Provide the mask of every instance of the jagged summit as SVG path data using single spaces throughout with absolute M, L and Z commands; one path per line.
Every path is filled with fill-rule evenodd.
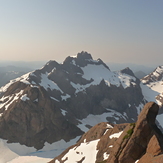
M 149 84 L 153 82 L 158 82 L 163 80 L 163 66 L 158 66 L 155 70 L 148 75 L 143 78 L 142 81 L 144 84 Z
M 77 54 L 77 58 L 80 59 L 84 59 L 82 60 L 89 59 L 93 59 L 90 53 L 86 52 L 87 51 L 82 51 L 82 52 Z
M 110 70 L 108 66 L 100 59 L 94 60 L 93 59 L 91 55 L 92 54 L 90 54 L 86 52 L 82 51 L 83 52 L 79 53 L 75 56 L 71 56 L 67 57 L 63 63 L 63 66 L 67 66 L 65 65 L 69 66 L 71 64 L 78 67 L 84 67 L 88 65 L 88 64 L 93 65 L 102 65 L 109 70 Z

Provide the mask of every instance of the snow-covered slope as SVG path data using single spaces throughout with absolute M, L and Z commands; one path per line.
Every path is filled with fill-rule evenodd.
M 105 161 L 108 159 L 110 151 L 114 148 L 113 143 L 119 138 L 123 131 L 122 131 L 125 127 L 127 125 L 122 125 L 116 126 L 106 123 L 100 123 L 92 128 L 86 133 L 82 136 L 80 140 L 74 145 L 65 150 L 61 155 L 55 158 L 52 162 L 53 163 L 62 163 L 60 162 L 69 163 L 81 162 L 84 163 L 89 163 L 102 162 L 100 161 L 96 161 L 99 159 Z M 105 145 L 102 144 L 105 142 Z M 100 154 L 100 159 L 99 157 Z
M 18 155 L 12 151 L 6 146 L 5 145 L 3 142 L 3 140 L 0 140 L 0 163 L 5 163 L 17 157 L 18 157 Z
M 142 85 L 142 89 L 146 89 L 143 91 L 146 95 L 148 100 L 149 102 L 149 100 L 150 99 L 152 100 L 156 99 L 154 100 L 161 106 L 162 106 L 163 100 L 163 66 L 160 66 L 158 67 L 151 73 L 143 78 L 141 81 L 143 83 Z
M 8 145 L 4 140 L 0 139 L 0 163 L 32 163 L 30 162 L 35 163 L 46 163 L 50 161 L 51 159 L 44 158 L 35 156 L 20 156 L 11 150 L 8 146 Z M 15 146 L 16 149 L 19 146 Z M 18 152 L 23 152 L 21 151 L 23 148 Z M 25 148 L 27 148 L 26 146 Z M 25 149 L 24 150 L 25 152 Z
M 157 120 L 162 127 L 163 127 L 163 113 L 162 109 L 163 103 L 163 66 L 160 66 L 158 67 L 152 72 L 148 75 L 144 77 L 141 81 L 142 82 L 141 85 L 142 92 L 147 101 L 153 101 L 157 103 L 160 107 L 160 113 L 157 117 Z

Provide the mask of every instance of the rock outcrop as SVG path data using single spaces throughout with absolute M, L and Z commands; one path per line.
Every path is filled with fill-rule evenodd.
M 136 123 L 137 124 L 133 124 L 133 123 L 128 125 L 123 132 L 123 133 L 115 143 L 114 145 L 114 149 L 110 154 L 109 158 L 107 162 L 110 163 L 126 163 L 127 161 L 131 163 L 133 163 L 137 160 L 141 158 L 146 152 L 147 147 L 150 140 L 154 134 L 158 139 L 156 140 L 160 141 L 160 145 L 162 145 L 160 139 L 163 139 L 163 137 L 160 130 L 157 127 L 155 123 L 155 119 L 158 113 L 159 108 L 158 105 L 152 102 L 147 104 L 146 104 L 144 108 L 140 114 Z
M 155 122 L 159 109 L 159 106 L 153 102 L 148 102 L 144 107 L 138 118 L 137 123 L 122 124 L 116 125 L 104 123 L 100 123 L 92 128 L 86 133 L 85 133 L 77 143 L 77 144 L 71 147 L 65 151 L 59 156 L 54 159 L 49 163 L 69 163 L 69 162 L 73 163 L 71 156 L 73 155 L 76 160 L 74 161 L 82 163 L 84 161 L 94 163 L 136 163 L 134 162 L 141 163 L 157 163 L 162 162 L 163 158 L 163 134 L 156 125 Z M 85 144 L 83 143 L 91 144 L 92 142 L 96 142 L 95 149 L 97 150 L 94 153 L 95 156 L 93 161 L 90 157 L 88 161 L 86 161 L 87 157 L 92 154 L 95 150 L 89 151 L 85 148 L 82 152 L 79 148 Z M 85 150 L 89 153 L 84 153 Z

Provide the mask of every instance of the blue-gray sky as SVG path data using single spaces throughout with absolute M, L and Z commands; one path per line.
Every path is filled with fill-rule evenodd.
M 0 0 L 0 60 L 23 60 L 30 61 L 43 60 L 47 61 L 50 60 L 63 61 L 68 56 L 77 54 L 78 52 L 85 51 L 91 53 L 94 59 L 101 58 L 103 61 L 108 62 L 124 63 L 125 62 L 149 65 L 153 63 L 156 64 L 163 64 L 163 0 L 79 0 Z

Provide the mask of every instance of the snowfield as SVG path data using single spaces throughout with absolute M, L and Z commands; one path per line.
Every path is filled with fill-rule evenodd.
M 20 156 L 6 163 L 46 163 L 52 160 L 50 159 L 48 159 L 35 156 Z
M 65 149 L 72 145 L 76 143 L 76 141 L 80 138 L 79 136 L 74 139 L 68 142 L 66 142 L 63 140 L 61 140 L 52 144 L 46 143 L 45 144 L 44 148 L 38 151 L 34 148 L 32 147 L 28 147 L 24 145 L 20 145 L 19 143 L 14 143 L 8 144 L 6 140 L 4 140 L 0 139 L 0 163 L 46 163 L 53 159 L 55 157 L 62 153 Z
M 96 159 L 96 157 L 98 150 L 96 149 L 97 147 L 97 145 L 99 141 L 99 138 L 98 140 L 90 141 L 92 142 L 81 143 L 81 145 L 77 147 L 75 147 L 69 150 L 69 152 L 61 159 L 63 160 L 67 160 L 63 163 L 75 163 L 83 159 L 84 159 L 82 163 L 95 163 Z M 56 163 L 60 163 L 57 159 L 55 162 Z

